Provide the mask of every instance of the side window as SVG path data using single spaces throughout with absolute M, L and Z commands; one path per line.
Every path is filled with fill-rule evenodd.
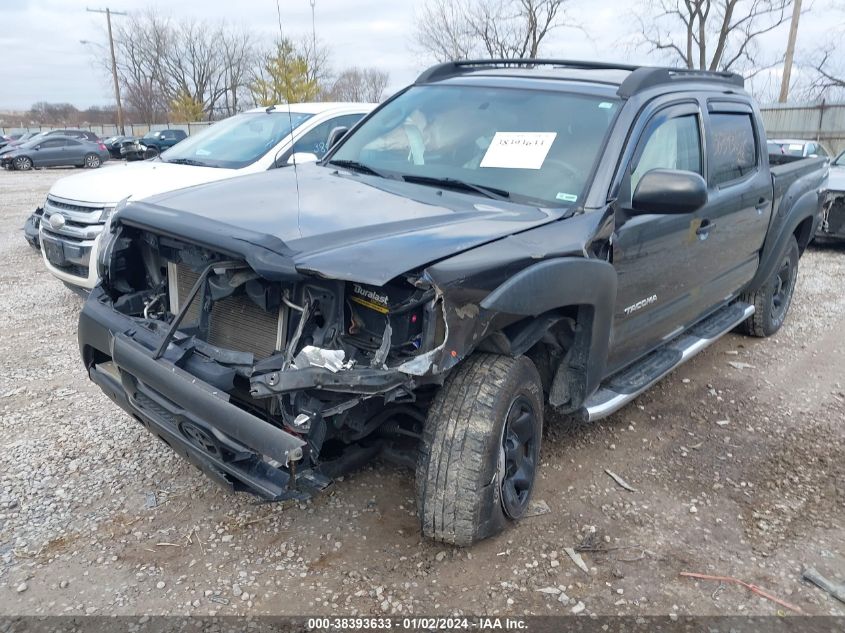
M 332 130 L 337 127 L 352 127 L 363 115 L 355 114 L 353 115 L 344 115 L 330 119 L 325 122 L 318 125 L 295 142 L 293 148 L 293 152 L 305 152 L 314 154 L 321 159 L 328 149 L 327 146 L 328 137 Z
M 742 178 L 755 170 L 757 165 L 757 148 L 752 118 L 750 114 L 740 113 L 712 113 L 710 117 L 712 132 L 712 140 L 709 151 L 710 179 L 710 184 L 714 186 Z
M 815 152 L 818 157 L 826 158 L 829 156 L 827 152 L 821 144 L 817 144 L 815 149 L 816 151 Z
M 635 192 L 639 181 L 645 173 L 654 169 L 667 169 L 691 171 L 702 175 L 702 155 L 698 117 L 692 114 L 669 119 L 653 129 L 639 152 L 631 174 L 631 192 Z
M 66 142 L 62 139 L 50 139 L 46 140 L 40 144 L 40 148 L 43 149 L 55 148 L 65 146 Z

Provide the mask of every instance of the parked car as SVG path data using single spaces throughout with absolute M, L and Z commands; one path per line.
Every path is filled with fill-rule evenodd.
M 23 144 L 0 156 L 0 166 L 9 169 L 25 171 L 34 168 L 68 166 L 84 167 L 92 169 L 96 169 L 109 158 L 109 154 L 105 146 L 101 143 L 64 136 L 56 135 L 49 135 Z
M 767 147 L 770 158 L 770 164 L 777 165 L 808 157 L 816 157 L 829 158 L 830 153 L 822 143 L 812 140 L 786 139 L 771 139 L 767 141 Z
M 332 130 L 341 126 L 351 126 L 373 108 L 374 104 L 332 103 L 304 103 L 272 108 L 258 108 L 216 123 L 163 153 L 160 158 L 118 166 L 101 173 L 86 173 L 59 180 L 52 187 L 43 206 L 35 211 L 43 214 L 48 221 L 56 214 L 64 219 L 40 224 L 40 243 L 49 242 L 52 246 L 43 252 L 46 268 L 66 284 L 89 289 L 98 282 L 96 265 L 97 238 L 109 214 L 118 202 L 125 198 L 138 199 L 159 193 L 193 185 L 286 166 L 291 163 L 295 150 L 300 161 L 317 159 L 325 150 L 326 139 Z
M 816 238 L 840 240 L 845 239 L 845 151 L 843 151 L 831 163 L 828 185 L 823 197 L 822 211 L 823 215 Z
M 122 156 L 128 160 L 137 160 L 153 158 L 168 149 L 187 138 L 187 133 L 180 129 L 169 129 L 158 131 L 152 131 L 137 139 L 132 143 L 122 145 L 120 151 Z
M 29 137 L 25 135 L 16 141 L 10 143 L 4 148 L 0 150 L 0 156 L 16 147 L 33 140 L 46 138 L 50 136 L 62 136 L 80 140 L 86 140 L 91 142 L 98 143 L 99 139 L 95 133 L 83 130 L 65 129 L 52 130 L 35 133 L 31 133 Z
M 101 140 L 109 152 L 111 158 L 116 159 L 120 159 L 121 157 L 120 149 L 122 143 L 128 139 L 134 139 L 134 137 L 129 137 L 122 135 L 114 135 Z
M 760 112 L 736 74 L 580 62 L 519 60 L 445 63 L 430 69 L 341 137 L 319 163 L 173 191 L 123 205 L 111 215 L 97 261 L 104 277 L 83 306 L 79 324 L 80 351 L 89 375 L 118 405 L 220 484 L 271 499 L 302 499 L 326 487 L 334 477 L 380 455 L 415 466 L 417 507 L 424 536 L 463 546 L 490 535 L 524 516 L 539 468 L 544 406 L 592 421 L 613 413 L 685 361 L 737 326 L 759 338 L 777 333 L 788 313 L 801 254 L 814 233 L 828 164 L 811 158 L 769 169 Z
M 22 136 L 22 133 L 14 133 L 12 134 L 0 135 L 0 150 L 4 147 L 9 143 L 14 141 L 18 139 Z

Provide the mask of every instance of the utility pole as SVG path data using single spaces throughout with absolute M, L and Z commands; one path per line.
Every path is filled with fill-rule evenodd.
M 314 59 L 316 64 L 317 50 L 316 36 L 315 19 L 315 6 L 316 0 L 309 0 L 311 8 L 312 16 L 312 43 Z
M 96 13 L 106 14 L 111 58 L 111 65 L 118 116 L 118 124 L 121 135 L 125 135 L 124 121 L 118 77 L 117 71 L 111 20 L 111 15 L 119 15 L 124 16 L 128 14 L 124 12 L 112 12 L 108 7 L 105 9 L 94 9 L 86 8 L 86 11 Z
M 788 37 L 788 41 L 785 56 L 783 73 L 779 101 L 781 103 L 785 103 L 788 97 L 795 46 L 800 15 L 802 0 L 794 0 L 793 11 Z

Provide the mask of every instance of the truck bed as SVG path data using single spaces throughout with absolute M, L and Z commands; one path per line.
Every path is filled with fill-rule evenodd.
M 781 204 L 790 205 L 794 203 L 796 195 L 805 193 L 819 186 L 826 180 L 827 168 L 827 158 L 815 157 L 817 158 L 804 158 L 784 164 L 770 166 L 774 197 L 773 210 L 773 217 L 775 217 L 782 211 Z M 819 183 L 811 187 L 810 181 Z

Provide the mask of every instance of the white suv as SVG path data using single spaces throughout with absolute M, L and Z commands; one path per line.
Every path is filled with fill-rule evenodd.
M 69 285 L 91 290 L 98 282 L 96 264 L 99 236 L 106 220 L 118 202 L 127 199 L 135 200 L 177 189 L 257 172 L 298 162 L 318 160 L 326 152 L 329 134 L 337 127 L 350 128 L 376 105 L 360 103 L 303 103 L 254 109 L 223 120 L 192 136 L 164 152 L 157 158 L 63 178 L 54 184 L 42 209 L 36 210 L 33 221 L 40 224 L 38 235 L 45 265 L 52 274 Z

